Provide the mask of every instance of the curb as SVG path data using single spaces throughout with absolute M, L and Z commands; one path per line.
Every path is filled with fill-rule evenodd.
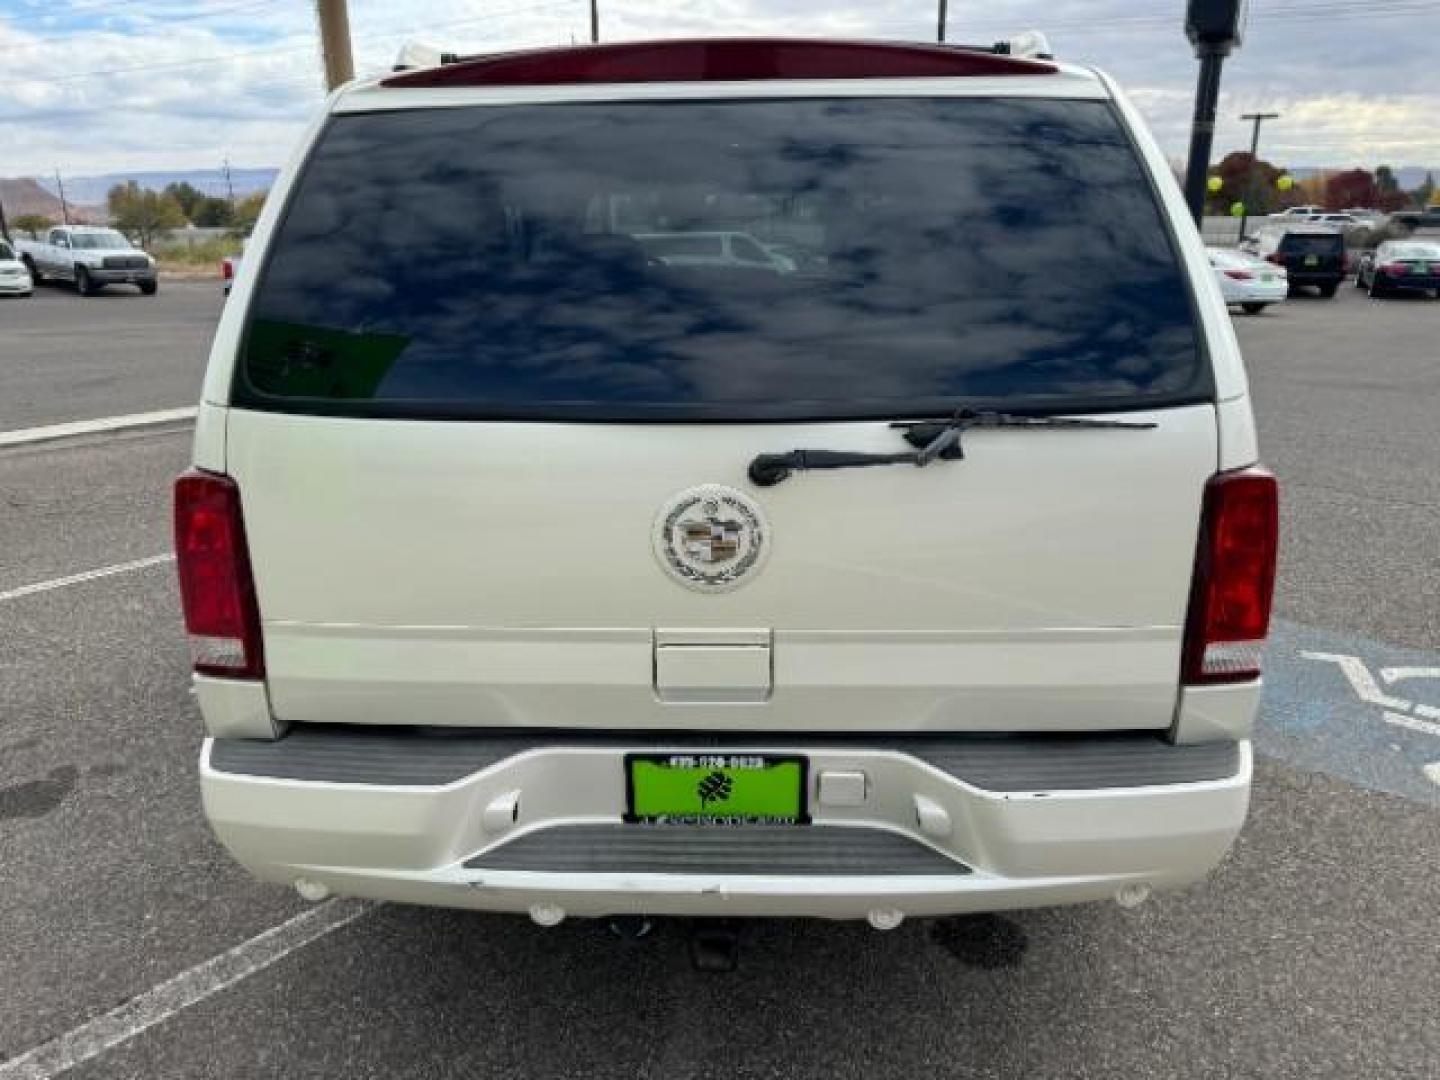
M 0 432 L 0 449 L 17 446 L 22 446 L 88 435 L 109 433 L 194 420 L 198 411 L 197 406 L 109 417 Z

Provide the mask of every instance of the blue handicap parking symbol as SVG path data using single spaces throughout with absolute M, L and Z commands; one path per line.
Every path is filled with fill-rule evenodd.
M 1367 639 L 1276 620 L 1265 656 L 1265 685 L 1254 741 L 1258 752 L 1367 786 L 1440 806 L 1440 652 L 1397 648 Z

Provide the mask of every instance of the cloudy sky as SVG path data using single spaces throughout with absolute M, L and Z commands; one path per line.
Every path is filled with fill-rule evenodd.
M 216 166 L 225 157 L 238 167 L 280 164 L 323 93 L 310 0 L 0 0 L 0 175 L 77 174 Z M 1226 65 L 1216 157 L 1248 141 L 1239 113 L 1260 109 L 1285 114 L 1266 128 L 1263 155 L 1288 166 L 1392 163 L 1440 167 L 1440 40 L 1435 19 L 1437 0 L 1251 0 L 1247 41 Z M 986 43 L 1025 27 L 1045 29 L 1059 55 L 1108 68 L 1131 91 L 1173 159 L 1184 157 L 1196 67 L 1181 28 L 1182 0 L 951 0 L 951 40 Z M 600 0 L 604 40 L 663 36 L 779 33 L 926 39 L 934 36 L 935 0 L 684 0 Z M 368 74 L 386 68 L 405 39 L 418 38 L 466 51 L 571 42 L 588 34 L 588 0 L 350 0 L 357 69 Z

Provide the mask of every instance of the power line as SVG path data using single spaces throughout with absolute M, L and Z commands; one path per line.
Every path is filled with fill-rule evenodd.
M 146 0 L 99 0 L 99 2 L 81 5 L 77 4 L 61 6 L 54 10 L 46 10 L 23 13 L 24 17 L 13 15 L 5 15 L 5 22 L 18 23 L 49 18 L 65 18 L 93 11 L 123 9 L 137 6 Z
M 1297 23 L 1314 24 L 1315 29 L 1323 30 L 1329 22 L 1337 20 L 1407 17 L 1433 12 L 1433 0 L 1377 0 L 1367 6 L 1348 0 L 1323 0 L 1314 5 L 1292 5 L 1251 11 L 1250 25 L 1258 26 L 1270 23 Z M 1078 34 L 1111 33 L 1116 29 L 1171 29 L 1179 24 L 1173 15 L 1138 14 L 1109 17 L 1102 24 L 1094 21 L 1045 21 L 1042 25 L 1046 33 L 1069 32 Z M 989 26 L 998 26 L 992 18 Z M 1008 30 L 1014 24 L 1006 24 Z
M 277 0 L 259 0 L 224 8 L 209 8 L 196 11 L 172 13 L 149 10 L 129 15 L 127 10 L 143 6 L 146 0 L 134 0 L 127 4 L 113 1 L 53 10 L 45 10 L 0 17 L 0 21 L 12 25 L 21 25 L 49 20 L 62 20 L 83 16 L 87 13 L 102 12 L 106 15 L 126 19 L 161 22 L 167 25 L 223 16 L 274 5 Z
M 312 39 L 304 43 L 280 48 L 259 48 L 180 61 L 170 61 L 75 73 L 38 79 L 26 78 L 24 82 L 32 84 L 52 84 L 147 71 L 171 70 L 222 63 L 259 56 L 271 57 L 309 51 L 315 47 Z M 519 14 L 528 14 L 573 7 L 573 0 L 567 2 L 535 5 L 490 12 L 483 16 L 437 24 L 426 27 L 427 32 L 492 21 L 497 18 Z M 397 27 L 381 31 L 375 31 L 355 37 L 356 41 L 377 40 L 406 32 L 404 28 Z

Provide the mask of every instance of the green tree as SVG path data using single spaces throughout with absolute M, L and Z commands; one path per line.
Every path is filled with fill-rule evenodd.
M 1386 212 L 1404 208 L 1411 200 L 1400 188 L 1398 180 L 1392 167 L 1388 165 L 1381 165 L 1376 168 L 1375 176 L 1376 192 L 1377 196 L 1376 207 Z
M 182 181 L 169 183 L 163 190 L 165 194 L 173 197 L 180 207 L 187 220 L 195 223 L 197 209 L 206 199 L 204 193 L 187 182 Z
M 1427 171 L 1424 181 L 1412 194 L 1415 201 L 1422 207 L 1430 206 L 1435 199 L 1436 185 L 1433 173 Z
M 253 229 L 266 199 L 266 192 L 255 192 L 243 198 L 235 205 L 232 226 L 236 232 L 243 236 L 248 236 Z
M 140 188 L 134 181 L 112 186 L 107 199 L 109 212 L 114 225 L 142 247 L 148 247 L 158 235 L 183 226 L 186 220 L 182 207 L 173 194 Z
M 22 214 L 14 219 L 13 226 L 18 231 L 26 232 L 33 238 L 52 227 L 55 223 L 53 219 L 41 214 Z
M 201 227 L 227 227 L 233 224 L 234 215 L 231 205 L 226 199 L 215 197 L 203 197 L 187 215 L 194 226 Z

